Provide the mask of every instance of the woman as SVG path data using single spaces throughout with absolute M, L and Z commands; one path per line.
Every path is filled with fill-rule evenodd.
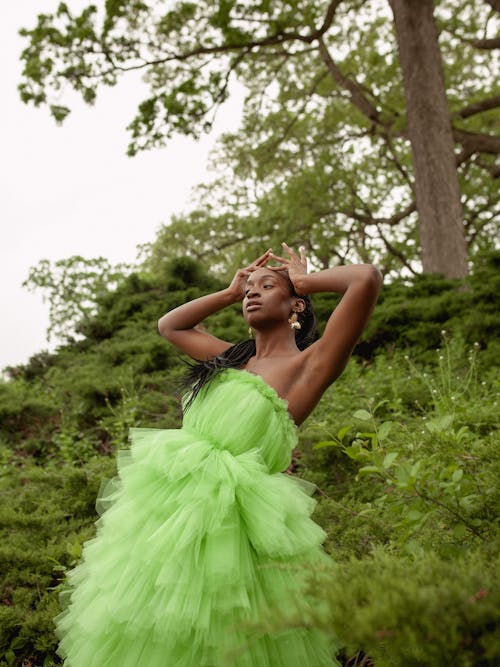
M 303 624 L 279 630 L 279 614 L 298 608 L 308 611 L 303 596 L 303 576 L 311 567 L 332 561 L 321 548 L 326 533 L 309 517 L 315 507 L 314 484 L 285 474 L 297 439 L 297 428 L 311 412 L 328 386 L 341 374 L 373 309 L 382 281 L 380 272 L 371 265 L 341 266 L 308 275 L 306 255 L 301 247 L 300 256 L 283 243 L 288 258 L 275 255 L 271 249 L 236 274 L 228 288 L 185 303 L 159 319 L 160 334 L 196 361 L 188 376 L 189 393 L 184 398 L 185 412 L 182 429 L 131 429 L 131 449 L 118 452 L 119 475 L 99 491 L 97 506 L 102 515 L 97 521 L 97 536 L 84 545 L 82 562 L 66 575 L 70 588 L 61 599 L 65 609 L 55 620 L 60 641 L 58 652 L 70 667 L 336 667 L 334 642 Z M 242 300 L 243 316 L 256 338 L 234 345 L 196 328 L 207 316 Z M 330 317 L 321 338 L 313 342 L 314 319 L 308 294 L 321 291 L 341 292 L 345 295 Z M 278 626 L 272 630 L 272 618 L 278 618 Z

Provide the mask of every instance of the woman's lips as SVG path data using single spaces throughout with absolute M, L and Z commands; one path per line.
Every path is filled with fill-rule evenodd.
M 255 309 L 260 308 L 260 304 L 259 304 L 253 303 L 255 304 L 249 304 L 246 306 L 246 310 L 249 311 L 251 311 Z

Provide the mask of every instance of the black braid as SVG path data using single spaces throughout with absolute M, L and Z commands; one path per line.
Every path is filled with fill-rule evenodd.
M 250 338 L 235 344 L 220 354 L 206 361 L 195 362 L 183 360 L 188 366 L 188 370 L 179 383 L 179 389 L 182 393 L 187 390 L 191 392 L 189 398 L 184 406 L 184 412 L 191 406 L 195 398 L 210 381 L 223 370 L 227 368 L 233 368 L 238 369 L 245 365 L 251 357 L 256 355 L 256 345 L 255 340 Z M 288 279 L 292 295 L 305 301 L 305 309 L 297 315 L 302 328 L 295 331 L 296 346 L 301 350 L 308 347 L 316 339 L 316 319 L 309 295 L 298 295 L 295 291 L 294 287 L 288 276 L 287 270 L 280 273 Z

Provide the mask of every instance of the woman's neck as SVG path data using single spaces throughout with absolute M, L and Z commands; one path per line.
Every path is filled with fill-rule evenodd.
M 256 343 L 256 352 L 254 359 L 259 360 L 274 357 L 287 357 L 292 356 L 300 352 L 295 341 L 295 333 L 285 328 L 278 331 L 257 331 L 255 339 Z

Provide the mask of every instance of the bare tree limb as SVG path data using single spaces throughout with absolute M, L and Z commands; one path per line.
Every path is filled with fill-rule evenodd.
M 493 97 L 484 99 L 466 106 L 459 110 L 452 113 L 450 118 L 462 118 L 464 119 L 485 111 L 500 107 L 500 96 L 495 96 Z
M 365 210 L 369 212 L 366 214 L 362 214 L 355 210 L 351 209 L 344 209 L 340 211 L 347 216 L 365 224 L 369 224 L 378 225 L 382 224 L 392 226 L 396 225 L 411 214 L 416 211 L 416 202 L 412 201 L 406 208 L 396 213 L 392 216 L 388 218 L 377 218 L 371 215 L 368 208 L 365 205 Z
M 478 49 L 485 50 L 491 50 L 495 49 L 500 48 L 500 37 L 493 38 L 485 39 L 480 39 L 460 38 L 462 42 L 464 42 Z
M 103 45 L 103 52 L 114 69 L 121 71 L 130 71 L 144 68 L 153 65 L 163 64 L 172 61 L 182 62 L 196 56 L 221 53 L 244 50 L 248 53 L 255 48 L 260 47 L 264 47 L 282 44 L 291 41 L 297 41 L 309 44 L 320 39 L 329 28 L 334 18 L 336 10 L 343 0 L 332 0 L 327 9 L 323 23 L 320 28 L 304 35 L 299 32 L 282 30 L 259 40 L 256 40 L 245 43 L 230 43 L 207 47 L 201 46 L 183 53 L 173 53 L 162 58 L 147 60 L 139 64 L 127 66 L 123 67 L 115 63 L 109 50 Z
M 463 154 L 468 157 L 474 153 L 487 153 L 496 155 L 500 153 L 500 137 L 485 134 L 470 132 L 456 128 L 452 128 L 455 141 L 462 144 L 463 148 Z
M 312 86 L 305 92 L 304 101 L 299 109 L 287 124 L 280 136 L 275 139 L 268 147 L 270 152 L 274 152 L 287 137 L 289 133 L 307 107 L 310 97 L 314 93 L 321 82 L 327 75 L 327 72 L 321 72 L 319 76 L 314 80 Z
M 386 122 L 382 122 L 379 111 L 369 100 L 364 93 L 360 85 L 355 81 L 345 76 L 338 67 L 331 56 L 322 38 L 319 36 L 318 41 L 320 55 L 330 74 L 337 84 L 349 92 L 352 103 L 370 120 L 374 123 L 387 129 L 391 125 Z
M 481 220 L 479 224 L 476 224 L 471 232 L 467 234 L 467 242 L 470 247 L 473 244 L 476 238 L 483 230 L 489 223 L 493 222 L 497 219 L 500 212 L 499 210 L 495 211 L 495 209 L 488 218 Z M 472 226 L 472 221 L 468 226 L 467 232 Z
M 493 179 L 500 177 L 500 162 L 493 162 L 491 165 L 485 162 L 478 156 L 474 159 L 474 163 L 478 165 L 481 168 L 489 172 Z
M 391 136 L 389 133 L 383 135 L 383 139 L 384 139 L 389 149 L 393 164 L 397 167 L 396 168 L 402 176 L 405 181 L 410 188 L 414 195 L 414 183 L 410 176 L 406 170 L 401 163 L 396 152 Z
M 402 263 L 413 275 L 417 275 L 417 272 L 412 267 L 407 258 L 401 251 L 397 250 L 393 244 L 387 239 L 380 228 L 379 224 L 376 224 L 378 233 L 384 244 L 388 252 L 395 257 L 399 259 Z

